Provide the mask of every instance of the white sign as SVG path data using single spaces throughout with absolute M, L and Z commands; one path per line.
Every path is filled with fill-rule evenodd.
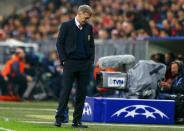
M 109 77 L 108 80 L 108 86 L 111 87 L 125 87 L 125 85 L 126 81 L 124 80 L 126 80 L 125 77 Z
M 89 115 L 87 116 L 92 115 L 91 105 L 90 107 L 89 103 L 85 102 L 84 104 L 83 115 Z

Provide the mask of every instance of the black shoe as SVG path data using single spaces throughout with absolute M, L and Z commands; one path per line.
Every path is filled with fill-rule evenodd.
M 176 123 L 177 124 L 183 124 L 184 122 L 184 118 L 177 118 Z
M 88 128 L 88 126 L 86 125 L 81 124 L 83 123 L 73 123 L 72 126 L 74 128 Z
M 60 120 L 56 120 L 54 125 L 58 127 L 61 127 L 61 123 L 62 124 Z

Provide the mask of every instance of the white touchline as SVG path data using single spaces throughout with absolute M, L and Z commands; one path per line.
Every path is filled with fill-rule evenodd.
M 55 111 L 55 109 L 47 109 L 33 108 L 23 108 L 9 107 L 0 107 L 0 109 L 4 109 L 15 110 L 19 110 L 32 111 L 32 110 L 35 111 Z
M 89 125 L 94 126 L 98 125 L 96 126 L 112 126 L 117 127 L 115 126 L 126 127 L 140 127 L 155 128 L 167 128 L 180 129 L 184 129 L 184 126 L 180 126 L 182 125 L 178 126 L 173 125 L 175 126 L 171 125 L 143 125 L 139 124 L 141 125 L 131 124 L 123 124 L 125 123 L 121 124 L 119 124 L 113 123 L 115 124 L 103 123 L 91 123 L 85 122 Z M 34 121 L 22 121 L 20 122 L 26 123 L 41 124 L 52 124 L 55 122 L 48 122 Z M 62 123 L 65 124 L 73 124 L 71 123 Z
M 5 131 L 16 131 L 11 129 L 6 128 L 0 127 L 0 130 Z
M 0 107 L 0 111 L 1 109 L 5 110 L 3 109 L 15 110 L 19 110 L 32 111 L 54 111 L 55 113 L 56 109 L 46 108 L 47 109 L 39 108 L 23 108 L 9 107 Z M 75 110 L 71 109 L 70 108 L 69 112 L 73 112 Z

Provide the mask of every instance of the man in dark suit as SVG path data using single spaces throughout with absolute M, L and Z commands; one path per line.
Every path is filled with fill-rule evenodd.
M 91 16 L 93 12 L 90 6 L 86 5 L 81 5 L 78 9 L 77 14 L 75 18 L 69 21 L 63 23 L 60 29 L 56 45 L 60 60 L 63 67 L 63 89 L 61 90 L 58 108 L 57 109 L 55 117 L 56 120 L 54 125 L 60 127 L 64 118 L 64 112 L 67 106 L 71 89 L 74 81 L 75 79 L 77 83 L 76 99 L 74 109 L 73 118 L 73 122 L 72 127 L 77 128 L 87 128 L 87 126 L 83 125 L 82 125 L 81 121 L 85 99 L 86 94 L 87 86 L 89 82 L 90 75 L 90 71 L 93 63 L 94 63 L 94 47 L 94 41 L 92 27 L 91 25 L 87 23 L 88 20 Z

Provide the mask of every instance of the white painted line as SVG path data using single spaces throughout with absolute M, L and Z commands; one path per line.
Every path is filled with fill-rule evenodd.
M 47 109 L 35 108 L 21 108 L 17 107 L 19 108 L 15 107 L 0 107 L 0 111 L 1 109 L 4 110 L 19 110 L 32 111 L 51 111 L 55 112 L 56 110 L 57 109 L 45 108 Z M 70 108 L 69 112 L 73 112 L 75 110 L 71 109 Z
M 25 123 L 40 124 L 53 124 L 55 122 L 47 122 L 35 121 L 19 121 Z M 66 124 L 66 123 L 65 122 L 65 124 Z M 67 122 L 67 124 L 68 124 L 68 123 Z
M 0 130 L 5 131 L 16 131 L 11 129 L 6 128 L 0 127 Z
M 5 110 L 3 109 L 7 110 L 5 109 L 14 110 L 19 110 L 32 111 L 55 111 L 57 109 L 47 109 L 33 108 L 21 108 L 17 107 L 19 108 L 15 107 L 0 107 L 0 111 L 1 109 Z
M 92 123 L 84 122 L 88 125 L 95 126 L 110 126 L 115 127 L 119 126 L 120 127 L 140 127 L 155 128 L 164 128 L 179 129 L 184 129 L 184 125 L 174 126 L 176 125 L 145 125 L 139 124 L 141 125 L 135 124 L 123 124 L 125 123 L 120 124 L 114 123 L 115 124 L 101 123 Z M 48 122 L 34 121 L 22 121 L 20 122 L 26 123 L 41 124 L 54 124 L 54 122 Z M 73 124 L 71 123 L 62 123 L 65 124 Z

